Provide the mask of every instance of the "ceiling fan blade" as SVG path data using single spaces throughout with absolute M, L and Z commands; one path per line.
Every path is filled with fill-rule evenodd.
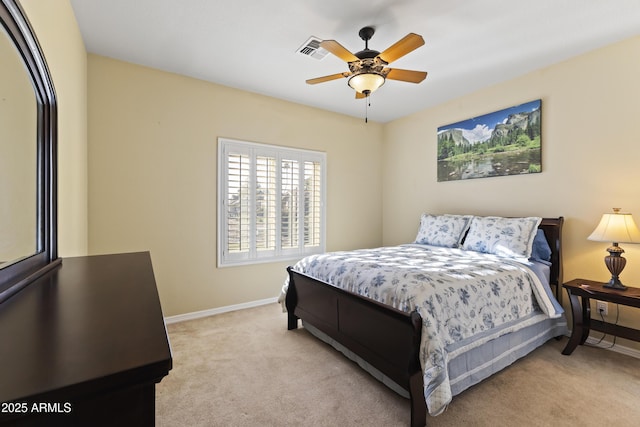
M 425 44 L 424 39 L 419 34 L 411 33 L 406 36 L 382 52 L 378 56 L 387 63 L 390 63 L 396 60 L 419 47 Z
M 329 81 L 345 77 L 347 77 L 352 74 L 348 72 L 343 72 L 345 73 L 339 73 L 325 76 L 306 80 L 307 85 L 308 84 L 315 84 Z
M 330 52 L 341 59 L 346 62 L 351 62 L 360 60 L 355 55 L 345 48 L 335 40 L 325 40 L 320 43 L 320 47 Z
M 358 99 L 363 99 L 367 97 L 366 95 L 360 92 L 357 92 L 356 90 L 355 94 L 355 98 Z
M 405 82 L 418 83 L 422 82 L 427 76 L 427 72 L 422 71 L 418 71 L 399 69 L 387 69 L 389 70 L 386 76 L 387 79 L 403 81 Z

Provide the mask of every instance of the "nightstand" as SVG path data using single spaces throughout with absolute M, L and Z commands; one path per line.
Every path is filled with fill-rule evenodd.
M 605 283 L 582 279 L 575 279 L 562 285 L 568 292 L 571 305 L 573 322 L 571 337 L 561 354 L 570 355 L 578 345 L 584 344 L 591 329 L 635 341 L 640 341 L 640 330 L 626 327 L 594 319 L 591 319 L 590 299 L 594 299 L 632 307 L 640 308 L 640 288 L 630 287 L 623 291 L 603 287 Z

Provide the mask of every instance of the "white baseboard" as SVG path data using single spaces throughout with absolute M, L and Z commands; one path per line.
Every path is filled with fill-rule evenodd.
M 623 354 L 640 359 L 640 350 L 635 349 L 624 346 L 617 343 L 613 346 L 610 346 L 613 344 L 609 341 L 600 341 L 600 337 L 589 336 L 586 341 L 585 344 L 616 352 Z
M 192 320 L 210 316 L 238 310 L 256 307 L 277 302 L 277 297 L 271 298 L 256 301 L 211 309 L 188 313 L 165 317 L 165 323 L 169 324 Z
M 624 346 L 617 343 L 612 347 L 611 345 L 611 341 L 601 341 L 600 336 L 596 337 L 589 335 L 586 339 L 585 344 L 596 347 L 616 352 L 640 359 L 640 350 L 635 349 Z M 566 336 L 567 338 L 571 338 L 571 331 L 569 330 Z

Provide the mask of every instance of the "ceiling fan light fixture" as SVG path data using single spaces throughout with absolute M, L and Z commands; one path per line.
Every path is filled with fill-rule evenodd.
M 359 93 L 368 94 L 372 93 L 385 83 L 385 78 L 381 74 L 369 72 L 354 75 L 348 79 L 348 85 Z

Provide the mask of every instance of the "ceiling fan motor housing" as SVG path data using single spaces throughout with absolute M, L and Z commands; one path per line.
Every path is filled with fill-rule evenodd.
M 358 61 L 354 61 L 349 63 L 349 68 L 352 74 L 366 73 L 374 73 L 379 74 L 384 76 L 386 74 L 383 70 L 387 63 L 380 58 L 377 54 L 376 56 L 366 58 L 362 58 Z
M 363 50 L 353 54 L 361 60 L 370 58 L 374 58 L 380 54 L 378 51 L 369 49 L 365 49 Z

